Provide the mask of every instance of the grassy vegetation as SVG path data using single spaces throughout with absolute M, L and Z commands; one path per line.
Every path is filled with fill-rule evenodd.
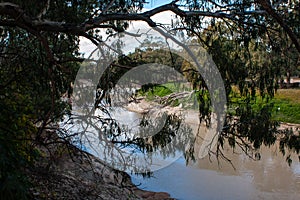
M 272 113 L 272 119 L 278 121 L 292 123 L 300 124 L 300 89 L 279 89 L 276 93 L 274 98 L 269 102 L 268 103 L 273 106 Z M 258 96 L 256 96 L 258 97 L 252 100 L 251 101 L 251 106 L 254 110 L 258 110 L 262 108 L 267 104 L 266 100 L 264 100 Z M 229 111 L 233 114 L 234 110 L 234 105 L 242 102 L 244 99 L 240 97 L 237 93 L 233 92 L 233 93 L 230 97 L 230 101 L 233 102 L 233 105 Z
M 184 85 L 179 83 L 165 83 L 167 84 L 157 85 L 152 84 L 144 85 L 138 92 L 138 94 L 146 97 L 146 99 L 150 101 L 155 99 L 155 96 L 163 97 L 171 94 L 174 93 L 185 91 L 191 91 L 192 89 L 187 86 Z
M 272 101 L 274 102 L 273 119 L 284 122 L 287 122 L 300 124 L 300 89 L 281 89 L 277 91 L 277 92 L 274 99 Z
M 279 89 L 270 103 L 274 105 L 272 112 L 272 118 L 277 121 L 293 123 L 300 124 L 300 89 Z M 178 86 L 171 84 L 161 85 L 155 86 L 150 89 L 146 90 L 140 90 L 139 94 L 147 97 L 145 98 L 150 101 L 154 99 L 156 95 L 157 96 L 162 97 L 178 91 Z M 230 95 L 230 101 L 233 102 L 233 106 L 228 110 L 234 114 L 234 105 L 240 103 L 245 100 L 236 94 Z M 260 109 L 267 103 L 259 97 L 252 101 L 251 100 L 252 107 L 256 110 Z M 175 105 L 177 104 L 172 104 Z
M 156 85 L 158 86 L 149 87 L 149 88 L 147 87 L 140 89 L 138 92 L 139 95 L 144 96 L 147 98 L 145 99 L 151 101 L 155 99 L 155 95 L 156 96 L 162 97 L 170 94 L 174 92 L 167 87 L 162 85 Z

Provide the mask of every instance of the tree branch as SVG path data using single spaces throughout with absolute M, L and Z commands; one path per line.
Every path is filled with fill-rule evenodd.
M 47 12 L 50 6 L 50 0 L 48 0 L 44 8 L 37 16 L 38 19 L 41 19 Z
M 16 4 L 5 2 L 0 4 L 0 16 L 8 16 L 11 18 L 0 20 L 0 25 L 3 26 L 19 27 L 28 31 L 37 33 L 41 31 L 69 33 L 73 35 L 86 36 L 87 31 L 97 28 L 106 28 L 110 26 L 103 23 L 116 20 L 141 21 L 147 22 L 150 27 L 154 27 L 158 26 L 157 23 L 152 20 L 151 17 L 159 13 L 166 11 L 170 11 L 183 18 L 198 16 L 226 19 L 234 21 L 240 22 L 240 17 L 252 15 L 264 15 L 268 14 L 276 20 L 287 33 L 297 49 L 300 53 L 300 45 L 296 36 L 290 28 L 284 21 L 272 8 L 270 4 L 267 0 L 256 0 L 265 10 L 258 10 L 230 13 L 226 12 L 194 11 L 186 11 L 179 8 L 175 1 L 169 4 L 164 5 L 142 13 L 125 14 L 117 13 L 107 14 L 103 13 L 96 17 L 88 20 L 82 24 L 59 22 L 39 19 L 35 19 L 29 16 Z M 114 27 L 110 27 L 117 31 L 121 31 L 121 29 Z
M 9 19 L 0 21 L 0 25 L 11 26 L 18 26 L 23 29 L 23 22 L 29 26 L 33 29 L 44 31 L 57 32 L 61 32 L 68 33 L 76 35 L 80 35 L 89 30 L 96 28 L 100 28 L 99 24 L 100 25 L 107 22 L 117 20 L 141 21 L 145 21 L 151 27 L 155 27 L 158 25 L 150 18 L 159 13 L 166 11 L 170 11 L 181 17 L 201 16 L 208 17 L 223 18 L 227 18 L 233 20 L 239 20 L 234 16 L 247 15 L 257 15 L 264 14 L 264 11 L 252 11 L 241 13 L 229 14 L 221 12 L 190 11 L 186 11 L 182 10 L 174 3 L 167 4 L 145 12 L 137 14 L 121 14 L 117 13 L 109 14 L 102 14 L 81 24 L 75 24 L 62 22 L 58 22 L 45 20 L 34 20 L 29 17 L 25 13 L 18 5 L 10 3 L 0 3 L 0 15 L 8 15 L 14 19 Z
M 290 28 L 284 21 L 282 17 L 277 13 L 275 11 L 272 7 L 269 1 L 270 0 L 256 0 L 258 4 L 260 4 L 266 11 L 271 17 L 273 17 L 284 30 L 288 35 L 292 41 L 296 48 L 299 53 L 300 53 L 300 44 L 298 40 L 296 35 L 295 34 Z

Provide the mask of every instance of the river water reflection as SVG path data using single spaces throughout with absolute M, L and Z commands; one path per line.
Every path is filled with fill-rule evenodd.
M 224 145 L 224 151 L 225 155 L 232 160 L 234 167 L 228 162 L 224 160 L 217 161 L 214 157 L 209 158 L 208 156 L 186 166 L 185 159 L 182 157 L 172 164 L 164 168 L 154 172 L 152 178 L 144 178 L 140 176 L 132 175 L 132 181 L 142 189 L 154 191 L 162 191 L 170 193 L 173 198 L 187 200 L 214 199 L 296 199 L 300 199 L 300 163 L 297 155 L 292 155 L 293 161 L 290 167 L 286 161 L 286 157 L 279 152 L 279 144 L 276 143 L 270 147 L 262 146 L 258 151 L 260 154 L 260 160 L 255 160 L 251 159 L 238 149 L 233 150 L 231 147 Z
M 219 166 L 216 160 L 209 161 L 209 159 L 205 158 L 189 166 L 186 166 L 184 158 L 181 158 L 171 165 L 163 169 L 154 172 L 153 177 L 148 179 L 144 179 L 138 176 L 131 176 L 134 183 L 140 185 L 139 187 L 147 190 L 160 191 L 165 191 L 170 193 L 172 197 L 179 199 L 193 200 L 200 199 L 300 199 L 300 167 L 299 162 L 293 164 L 289 167 L 283 156 L 274 152 L 275 147 L 269 148 L 263 146 L 261 160 L 257 161 L 250 160 L 244 156 L 233 154 L 230 156 L 236 169 L 234 169 L 227 163 L 222 160 Z
M 153 177 L 149 178 L 144 178 L 141 176 L 132 175 L 133 182 L 139 186 L 139 188 L 147 190 L 168 192 L 173 198 L 187 200 L 216 199 L 293 199 L 300 199 L 300 163 L 297 155 L 292 155 L 293 161 L 290 167 L 286 161 L 286 157 L 279 152 L 279 144 L 276 143 L 270 147 L 262 146 L 258 151 L 261 155 L 260 160 L 253 160 L 246 156 L 241 150 L 237 149 L 233 150 L 232 148 L 225 144 L 224 149 L 224 153 L 232 162 L 233 166 L 228 162 L 221 159 L 219 163 L 214 156 L 210 158 L 208 156 L 191 163 L 186 167 L 185 159 L 181 157 L 170 165 L 159 170 L 153 172 Z M 115 112 L 111 112 L 113 118 L 117 119 L 120 124 L 131 124 L 131 127 L 137 127 L 142 115 L 123 109 L 116 109 Z M 186 119 L 186 123 L 190 124 L 194 130 L 196 128 L 195 117 L 191 115 Z

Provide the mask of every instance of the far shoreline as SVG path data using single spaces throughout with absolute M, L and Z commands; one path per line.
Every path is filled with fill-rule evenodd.
M 197 114 L 196 111 L 189 109 L 185 109 L 178 106 L 163 106 L 157 103 L 153 102 L 147 101 L 145 97 L 141 97 L 143 98 L 139 98 L 139 100 L 134 102 L 135 101 L 131 102 L 125 106 L 123 107 L 127 110 L 136 113 L 141 114 L 145 114 L 151 111 L 155 111 L 155 109 L 159 109 L 168 113 L 169 114 L 175 114 L 179 112 L 185 111 L 190 112 Z M 298 130 L 299 130 L 300 133 L 300 124 L 285 122 L 279 122 L 280 124 L 278 128 L 278 130 L 290 129 L 294 131 L 294 132 Z

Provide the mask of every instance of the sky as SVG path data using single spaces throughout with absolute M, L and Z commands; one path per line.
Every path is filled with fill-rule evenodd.
M 162 5 L 167 4 L 172 2 L 172 0 L 147 0 L 149 3 L 144 6 L 146 9 L 149 9 L 157 7 Z
M 171 18 L 176 15 L 172 12 L 168 11 L 160 13 L 159 13 L 154 16 L 150 17 L 154 22 L 158 22 L 161 24 L 171 24 Z M 150 28 L 147 23 L 140 21 L 129 22 L 130 25 L 127 31 L 133 33 L 142 32 L 146 32 Z M 96 47 L 90 41 L 85 38 L 81 37 L 80 40 L 80 52 L 85 54 L 84 57 L 87 58 L 90 54 Z M 171 2 L 171 0 L 147 0 L 150 2 L 147 4 L 145 4 L 145 7 L 142 12 L 162 5 L 167 4 Z M 136 39 L 132 39 L 128 38 L 129 39 L 125 40 L 126 46 L 129 49 L 134 49 L 134 45 L 135 47 L 138 45 Z M 108 36 L 104 33 L 103 32 L 103 37 L 107 37 Z

